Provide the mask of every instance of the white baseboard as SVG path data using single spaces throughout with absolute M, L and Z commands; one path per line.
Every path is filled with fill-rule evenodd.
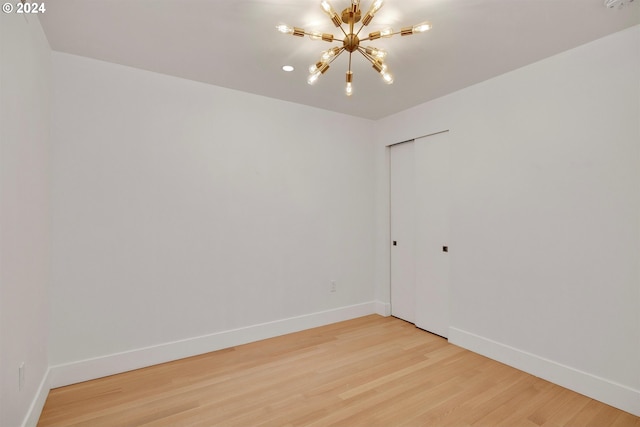
M 21 427 L 36 427 L 43 409 L 50 390 L 50 374 L 51 370 L 48 368 L 40 384 L 23 422 Z
M 391 307 L 390 303 L 385 303 L 378 301 L 374 301 L 375 307 L 375 313 L 382 316 L 387 317 L 391 315 Z
M 449 332 L 449 342 L 549 381 L 640 417 L 640 391 L 629 387 L 550 360 L 454 327 L 450 327 Z
M 378 313 L 378 302 L 369 302 L 275 321 L 187 339 L 84 360 L 50 367 L 49 384 L 51 389 L 154 365 L 214 351 L 286 334 L 368 315 Z

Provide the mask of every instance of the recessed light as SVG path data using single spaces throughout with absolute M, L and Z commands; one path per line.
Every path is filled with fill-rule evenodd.
M 294 70 L 294 67 L 290 65 L 283 65 L 282 68 L 282 70 L 286 72 L 290 72 Z

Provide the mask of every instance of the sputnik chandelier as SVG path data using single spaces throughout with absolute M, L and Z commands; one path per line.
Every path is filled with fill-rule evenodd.
M 321 7 L 336 27 L 340 29 L 344 35 L 343 39 L 336 38 L 333 34 L 314 31 L 308 32 L 303 29 L 286 25 L 279 25 L 275 28 L 282 33 L 289 34 L 299 37 L 309 36 L 312 40 L 321 40 L 327 42 L 342 42 L 342 47 L 337 46 L 322 52 L 320 60 L 309 68 L 310 74 L 307 81 L 312 85 L 328 70 L 331 63 L 346 51 L 349 55 L 348 68 L 346 74 L 345 94 L 350 97 L 353 93 L 353 73 L 351 69 L 352 59 L 352 54 L 358 52 L 371 62 L 374 69 L 381 75 L 384 82 L 390 85 L 394 81 L 393 77 L 384 61 L 387 51 L 372 46 L 362 47 L 361 42 L 376 40 L 382 38 L 388 38 L 398 34 L 406 36 L 431 30 L 432 26 L 428 21 L 410 27 L 406 27 L 395 33 L 392 27 L 369 33 L 367 37 L 360 40 L 359 36 L 365 26 L 369 25 L 378 11 L 383 5 L 384 0 L 373 0 L 367 12 L 363 18 L 360 8 L 360 0 L 351 0 L 351 5 L 342 11 L 341 16 L 336 12 L 328 0 L 321 0 Z M 354 25 L 362 20 L 362 24 L 358 30 L 354 32 Z M 343 28 L 343 24 L 348 24 L 348 32 Z

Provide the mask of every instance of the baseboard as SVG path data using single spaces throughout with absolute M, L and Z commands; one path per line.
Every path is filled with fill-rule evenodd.
M 231 347 L 303 330 L 377 313 L 378 306 L 374 301 L 360 304 L 250 326 L 153 346 L 50 367 L 49 388 L 55 388 L 137 369 Z
M 550 360 L 486 338 L 451 326 L 449 330 L 449 342 L 518 369 L 582 394 L 640 417 L 640 391 L 629 387 Z
M 50 388 L 50 374 L 51 370 L 48 368 L 40 384 L 23 422 L 21 427 L 36 427 L 45 404 Z
M 375 313 L 385 317 L 387 317 L 391 315 L 391 307 L 390 303 L 385 303 L 378 301 L 374 301 L 375 307 Z

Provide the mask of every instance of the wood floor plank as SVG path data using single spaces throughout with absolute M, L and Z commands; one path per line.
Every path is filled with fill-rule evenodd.
M 640 427 L 640 418 L 448 343 L 445 339 L 428 333 L 398 319 L 372 315 L 117 375 L 53 390 L 49 394 L 38 426 L 115 427 L 276 426 L 368 426 L 431 426 L 452 427 L 505 426 L 544 427 L 561 426 Z
M 631 414 L 625 412 L 621 412 L 616 419 L 612 422 L 611 427 L 640 427 L 640 417 L 636 417 Z

